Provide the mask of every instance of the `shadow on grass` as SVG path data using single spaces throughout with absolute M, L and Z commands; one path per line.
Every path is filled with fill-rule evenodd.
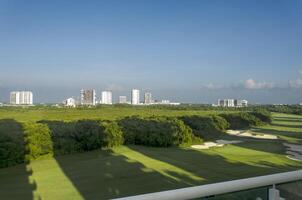
M 274 121 L 278 121 L 289 122 L 302 122 L 302 118 L 288 117 L 274 117 Z
M 302 128 L 302 125 L 298 125 L 286 124 L 281 124 L 273 123 L 270 125 L 279 127 L 292 128 Z
M 56 159 L 62 170 L 80 193 L 84 199 L 107 199 L 133 195 L 159 191 L 188 186 L 194 183 L 198 183 L 189 178 L 170 171 L 166 171 L 166 176 L 150 168 L 146 168 L 143 164 L 128 158 L 122 155 L 118 155 L 110 150 L 104 150 L 102 151 L 89 152 L 84 154 L 76 154 L 71 156 L 57 157 Z M 168 177 L 169 176 L 179 178 L 179 180 Z
M 297 169 L 289 164 L 285 165 L 276 165 L 269 162 L 261 161 L 254 165 L 241 162 L 233 162 L 220 155 L 216 154 L 215 155 L 189 149 L 171 148 L 157 148 L 138 146 L 121 147 L 122 151 L 109 150 L 95 151 L 63 156 L 58 156 L 61 154 L 75 152 L 60 152 L 61 145 L 67 145 L 69 138 L 64 138 L 60 143 L 53 138 L 53 145 L 55 154 L 55 158 L 59 166 L 74 187 L 81 195 L 85 199 L 107 199 L 160 191 L 210 183 L 248 177 L 287 171 Z M 0 182 L 0 192 L 2 198 L 2 189 L 5 199 L 33 199 L 33 192 L 36 188 L 35 184 L 29 184 L 29 177 L 32 172 L 26 170 L 25 165 L 20 165 L 11 168 L 10 176 L 3 176 L 0 169 L 0 178 L 5 177 Z M 51 130 L 64 127 L 64 129 L 56 130 L 56 134 L 63 135 L 74 128 L 73 123 L 59 122 L 46 122 Z M 269 152 L 278 151 L 278 149 L 265 149 L 261 146 L 257 147 L 243 145 L 244 148 L 255 148 L 260 151 L 265 151 Z M 14 185 L 18 182 L 18 186 Z
M 111 150 L 96 151 L 62 157 L 60 156 L 56 158 L 62 170 L 80 193 L 84 199 L 105 199 L 128 196 L 147 193 L 211 183 L 268 174 L 298 169 L 296 166 L 286 165 L 276 165 L 264 161 L 257 163 L 262 166 L 254 166 L 242 163 L 234 163 L 219 155 L 209 155 L 195 150 L 174 148 L 157 148 L 138 146 L 123 147 L 123 152 L 117 153 Z M 175 171 L 174 168 L 180 169 L 193 176 L 191 176 Z M 171 166 L 161 170 L 159 165 L 166 165 Z M 143 156 L 136 159 L 134 158 L 140 154 Z M 150 162 L 157 164 L 150 167 Z M 132 156 L 127 153 L 128 150 Z
M 186 149 L 170 148 L 166 149 L 158 148 L 149 148 L 137 146 L 130 146 L 131 149 L 154 159 L 162 161 L 178 167 L 187 171 L 193 173 L 197 176 L 202 177 L 206 180 L 202 183 L 208 183 L 228 180 L 269 174 L 297 169 L 297 167 L 289 164 L 285 165 L 277 165 L 269 162 L 263 161 L 257 162 L 257 166 L 255 165 L 249 165 L 245 163 L 241 162 L 233 162 L 226 159 L 226 158 L 219 155 L 208 154 L 201 151 Z
M 8 167 L 20 163 L 24 163 L 25 149 L 25 141 L 23 132 L 22 125 L 16 121 L 12 119 L 2 119 L 0 122 L 0 161 L 2 167 Z M 26 164 L 21 164 L 13 167 L 0 169 L 0 199 L 20 199 L 29 200 L 34 198 L 33 193 L 36 189 L 36 184 L 29 181 L 30 177 L 32 173 L 31 169 L 28 168 Z M 40 199 L 37 196 L 36 199 Z
M 276 130 L 268 128 L 256 128 L 258 129 L 254 129 L 253 132 L 260 133 L 270 134 L 279 136 L 283 136 L 292 137 L 298 139 L 302 139 L 302 133 L 300 132 L 288 131 L 284 131 Z
M 272 153 L 281 155 L 285 155 L 286 149 L 286 147 L 278 140 L 265 140 L 259 141 L 259 140 L 257 141 L 248 141 L 240 143 L 234 144 L 232 145 L 237 146 L 243 148 L 259 151 L 268 153 Z
M 111 150 L 107 150 L 90 152 L 65 156 L 56 156 L 55 158 L 61 169 L 84 199 L 106 199 L 127 196 L 178 188 L 215 182 L 248 177 L 287 171 L 296 169 L 296 166 L 286 165 L 275 165 L 266 161 L 259 162 L 255 165 L 251 165 L 241 162 L 231 162 L 224 157 L 219 155 L 211 155 L 198 151 L 188 149 L 170 148 L 157 148 L 138 146 L 129 146 L 129 148 L 125 148 L 125 152 L 121 152 L 117 153 Z M 46 122 L 51 130 L 57 134 L 62 135 L 66 134 L 61 130 L 72 131 L 73 124 L 64 122 L 51 121 Z M 273 148 L 262 144 L 258 146 L 254 144 L 248 145 L 238 144 L 238 146 L 271 153 L 282 153 L 283 149 L 276 144 Z M 57 143 L 53 137 L 55 155 L 63 154 L 59 150 L 64 143 Z M 233 139 L 238 137 L 226 135 L 220 135 L 225 139 Z M 66 127 L 60 130 L 56 129 Z

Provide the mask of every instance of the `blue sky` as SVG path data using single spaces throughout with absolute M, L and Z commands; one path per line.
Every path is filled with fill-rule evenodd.
M 116 100 L 119 95 L 129 95 L 131 88 L 150 90 L 156 98 L 183 102 L 214 103 L 219 98 L 243 98 L 255 103 L 302 103 L 302 0 L 283 1 L 255 0 L 251 1 L 195 0 L 141 0 L 87 1 L 68 0 L 62 1 L 0 0 L 0 101 L 8 101 L 9 90 L 33 90 L 35 102 L 59 102 L 70 96 L 79 96 L 80 88 L 94 88 L 99 92 L 106 89 L 112 90 Z

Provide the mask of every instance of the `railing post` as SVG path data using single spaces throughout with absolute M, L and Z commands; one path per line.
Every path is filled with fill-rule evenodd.
M 269 189 L 269 200 L 281 200 L 280 195 L 279 189 L 278 191 L 275 187 L 275 183 L 272 188 Z

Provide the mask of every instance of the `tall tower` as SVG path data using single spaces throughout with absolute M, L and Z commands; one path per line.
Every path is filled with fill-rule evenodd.
M 144 95 L 144 103 L 147 104 L 151 104 L 152 102 L 152 94 L 150 92 L 146 92 Z
M 110 91 L 102 91 L 101 102 L 103 104 L 112 104 L 112 92 Z
M 32 105 L 33 103 L 33 93 L 30 91 L 14 91 L 10 93 L 10 104 L 19 105 Z
M 138 105 L 140 102 L 140 91 L 137 89 L 132 89 L 131 96 L 131 104 L 136 105 Z
M 82 89 L 81 92 L 81 105 L 95 105 L 96 103 L 96 94 L 94 89 L 90 89 L 86 90 Z

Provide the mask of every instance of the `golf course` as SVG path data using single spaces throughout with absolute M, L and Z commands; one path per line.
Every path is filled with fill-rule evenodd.
M 267 134 L 277 136 L 277 139 L 262 139 L 250 137 L 243 137 L 232 135 L 226 135 L 223 139 L 239 140 L 241 142 L 207 149 L 195 149 L 190 146 L 178 147 L 174 146 L 168 147 L 156 147 L 140 145 L 122 145 L 110 148 L 106 148 L 85 152 L 66 155 L 46 156 L 21 164 L 0 169 L 0 199 L 62 199 L 66 200 L 89 199 L 107 199 L 160 191 L 224 181 L 302 169 L 302 161 L 290 158 L 284 143 L 302 145 L 302 115 L 273 113 L 271 123 L 262 126 L 249 128 L 253 135 Z M 51 120 L 73 120 L 82 118 L 99 119 L 104 119 L 108 118 L 115 119 L 140 112 L 126 107 L 126 112 L 118 112 L 117 108 L 110 117 L 110 112 L 95 111 L 75 111 L 71 114 L 63 111 L 54 111 L 47 114 L 40 110 L 20 111 L 16 110 L 12 112 L 5 110 L 0 110 L 0 119 L 13 119 L 21 122 L 30 121 L 26 116 L 35 116 L 30 120 L 35 121 L 44 119 Z M 180 116 L 189 113 L 189 111 L 176 111 L 156 110 L 151 112 L 143 111 L 145 116 L 158 115 Z M 208 111 L 190 111 L 192 115 L 209 115 Z M 59 116 L 57 112 L 65 113 Z

